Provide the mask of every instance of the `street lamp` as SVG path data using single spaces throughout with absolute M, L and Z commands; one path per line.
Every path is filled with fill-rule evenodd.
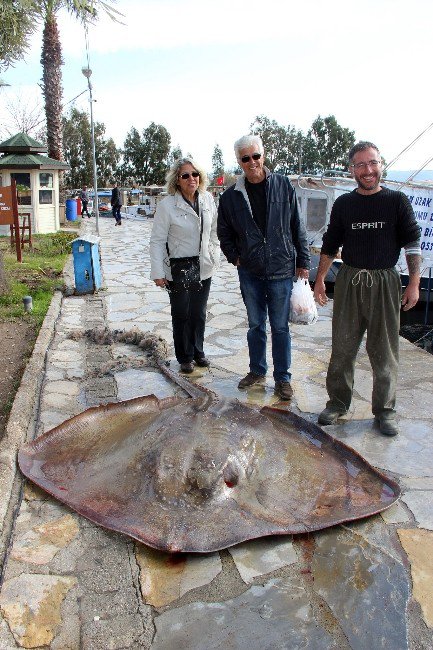
M 99 212 L 98 199 L 97 176 L 96 160 L 95 141 L 94 131 L 93 110 L 92 84 L 91 86 L 90 77 L 93 71 L 88 67 L 82 67 L 82 74 L 87 78 L 89 94 L 90 111 L 91 131 L 92 156 L 93 164 L 94 197 L 94 209 L 96 221 L 96 230 L 98 236 L 99 234 Z

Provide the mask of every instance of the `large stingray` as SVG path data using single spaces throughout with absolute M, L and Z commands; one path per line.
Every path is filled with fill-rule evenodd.
M 89 519 L 107 528 L 122 532 L 154 548 L 172 552 L 207 552 L 219 550 L 243 541 L 264 536 L 308 532 L 378 513 L 388 507 L 398 498 L 400 491 L 396 483 L 377 471 L 353 450 L 333 438 L 316 425 L 290 412 L 269 407 L 253 408 L 234 399 L 226 400 L 178 375 L 157 358 L 157 365 L 191 396 L 159 399 L 153 395 L 91 408 L 42 435 L 19 451 L 19 465 L 25 475 L 55 497 Z

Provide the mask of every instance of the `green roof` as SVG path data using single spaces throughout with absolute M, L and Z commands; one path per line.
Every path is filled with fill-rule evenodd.
M 47 147 L 35 140 L 25 133 L 18 133 L 0 144 L 0 152 L 5 153 L 40 153 L 47 152 Z
M 69 165 L 63 162 L 41 155 L 29 153 L 28 154 L 18 153 L 11 153 L 0 158 L 0 169 L 36 169 L 49 170 L 56 169 L 61 170 L 70 169 Z

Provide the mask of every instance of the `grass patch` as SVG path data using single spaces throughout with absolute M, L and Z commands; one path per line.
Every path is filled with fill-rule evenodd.
M 33 235 L 33 250 L 29 251 L 27 247 L 22 252 L 22 263 L 17 263 L 15 250 L 11 250 L 9 237 L 0 237 L 0 249 L 3 254 L 5 273 L 8 284 L 8 289 L 0 298 L 0 320 L 6 321 L 13 320 L 23 320 L 32 324 L 39 330 L 50 304 L 54 291 L 63 289 L 63 279 L 62 272 L 68 255 L 71 251 L 70 242 L 76 238 L 76 233 L 70 233 L 61 231 L 53 234 Z M 24 311 L 23 302 L 23 297 L 28 295 L 32 297 L 33 311 L 28 313 Z

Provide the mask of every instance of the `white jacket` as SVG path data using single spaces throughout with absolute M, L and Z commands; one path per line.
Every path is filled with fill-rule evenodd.
M 150 243 L 151 271 L 151 279 L 172 279 L 169 260 L 169 256 L 174 258 L 195 256 L 199 254 L 200 234 L 200 219 L 194 210 L 183 198 L 179 191 L 174 195 L 169 195 L 160 202 L 155 213 Z M 220 262 L 220 248 L 216 232 L 217 218 L 216 206 L 212 195 L 208 192 L 199 192 L 199 208 L 200 216 L 203 220 L 203 230 L 200 254 L 200 280 L 208 279 L 218 267 Z M 166 246 L 168 242 L 169 254 Z

